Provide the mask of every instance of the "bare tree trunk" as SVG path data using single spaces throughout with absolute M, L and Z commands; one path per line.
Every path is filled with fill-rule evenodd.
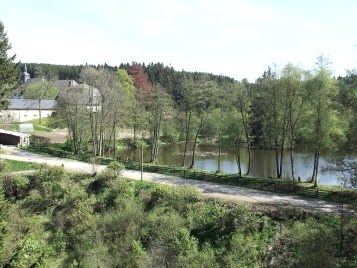
M 117 119 L 114 119 L 113 126 L 113 158 L 115 161 L 116 157 L 116 122 L 115 120 Z
M 280 174 L 279 178 L 283 177 L 282 176 L 282 170 L 283 162 L 284 148 L 285 136 L 285 132 L 283 132 L 282 143 L 281 141 L 280 156 L 279 171 L 279 176 Z
M 236 160 L 238 168 L 238 173 L 240 178 L 242 176 L 241 167 L 240 152 L 240 145 L 239 141 L 235 141 L 233 142 L 234 144 L 235 150 Z
M 251 159 L 251 151 L 250 138 L 248 142 L 247 140 L 248 157 L 247 171 L 246 171 L 245 175 L 249 175 L 250 171 Z
M 39 105 L 39 124 L 43 123 L 42 122 L 42 111 L 41 107 L 42 109 L 41 105 L 42 99 L 40 98 L 38 103 Z
M 243 109 L 243 103 L 241 103 L 240 106 L 240 111 L 242 118 L 245 135 L 247 144 L 248 154 L 248 159 L 247 170 L 245 174 L 245 175 L 249 175 L 250 171 L 251 159 L 251 146 L 249 134 L 248 125 L 246 114 L 244 110 Z
M 290 159 L 291 167 L 291 171 L 293 182 L 295 182 L 294 169 L 294 164 L 293 149 L 293 141 L 291 141 L 290 144 Z
M 319 164 L 319 160 L 320 152 L 317 152 L 316 167 L 315 172 L 314 187 L 317 187 L 318 185 L 318 174 Z
M 136 120 L 133 125 L 133 134 L 134 138 L 133 136 L 134 142 L 135 143 L 137 135 L 137 127 Z
M 199 126 L 196 133 L 193 146 L 192 155 L 192 159 L 191 164 L 189 168 L 192 169 L 194 167 L 195 161 L 195 154 L 197 142 L 198 136 L 203 125 L 204 121 L 205 121 L 203 116 L 201 116 L 201 118 Z
M 280 178 L 280 172 L 279 174 L 280 169 L 279 168 L 279 155 L 278 146 L 278 142 L 279 141 L 275 140 L 275 144 L 274 148 L 275 152 L 276 168 L 276 174 L 277 178 Z
M 182 163 L 182 166 L 185 166 L 187 150 L 187 148 L 189 137 L 191 123 L 191 119 L 192 111 L 190 110 L 187 116 L 187 110 L 185 116 L 186 117 L 185 130 L 185 140 L 184 151 Z
M 221 172 L 221 130 L 219 130 L 219 139 L 218 154 L 218 165 L 217 172 Z

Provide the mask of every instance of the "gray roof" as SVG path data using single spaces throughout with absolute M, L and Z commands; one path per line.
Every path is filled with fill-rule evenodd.
M 35 110 L 39 109 L 38 100 L 34 99 L 6 99 L 9 103 L 7 110 Z M 54 100 L 41 100 L 41 109 L 44 110 L 54 110 L 57 102 Z
M 31 135 L 19 132 L 12 131 L 1 129 L 0 130 L 0 134 L 6 134 L 20 137 L 23 136 L 23 137 L 27 137 L 31 136 Z
M 43 80 L 40 78 L 28 78 L 25 83 L 21 85 L 12 92 L 13 98 L 21 98 L 21 96 L 26 89 L 28 87 L 32 84 L 35 83 L 40 82 Z M 60 91 L 64 90 L 64 89 L 69 87 L 79 85 L 73 80 L 57 80 L 53 82 L 53 86 L 59 90 Z

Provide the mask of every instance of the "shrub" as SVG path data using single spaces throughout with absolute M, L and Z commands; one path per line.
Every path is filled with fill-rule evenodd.
M 59 166 L 50 166 L 46 164 L 42 164 L 39 169 L 36 175 L 36 177 L 40 179 L 41 182 L 57 181 L 67 178 L 66 173 L 63 167 Z
M 121 173 L 125 168 L 124 164 L 121 163 L 116 161 L 113 161 L 106 167 L 113 172 L 115 176 L 119 176 Z
M 29 182 L 30 182 L 28 178 L 24 176 L 18 175 L 5 174 L 2 178 L 2 186 L 6 197 L 9 198 L 13 198 L 17 199 L 21 198 L 25 196 L 28 190 L 29 186 Z

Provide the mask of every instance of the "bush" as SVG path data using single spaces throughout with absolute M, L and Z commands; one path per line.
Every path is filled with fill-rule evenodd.
M 5 174 L 2 178 L 2 185 L 5 195 L 5 197 L 9 198 L 13 198 L 17 199 L 21 198 L 25 196 L 28 190 L 30 182 L 28 178 L 24 176 L 18 175 Z
M 37 178 L 39 178 L 41 182 L 45 182 L 58 181 L 62 180 L 65 178 L 67 178 L 66 173 L 63 167 L 59 166 L 51 166 L 44 164 L 42 165 L 41 165 L 36 175 Z
M 121 163 L 116 161 L 113 161 L 106 167 L 113 172 L 114 172 L 115 176 L 117 176 L 121 175 L 121 173 L 125 168 L 124 164 Z

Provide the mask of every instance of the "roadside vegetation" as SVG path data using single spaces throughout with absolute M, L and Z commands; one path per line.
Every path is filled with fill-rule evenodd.
M 0 162 L 0 172 L 14 172 L 23 171 L 34 170 L 38 168 L 39 168 L 39 164 L 36 163 L 19 161 L 15 160 L 1 159 Z
M 350 267 L 357 265 L 356 239 L 357 225 L 356 219 L 349 214 L 331 215 L 311 214 L 293 209 L 254 207 L 241 203 L 232 203 L 203 199 L 197 191 L 188 187 L 172 187 L 144 182 L 133 182 L 121 177 L 119 172 L 123 167 L 115 163 L 106 171 L 93 177 L 89 175 L 69 175 L 60 167 L 41 166 L 37 173 L 28 177 L 18 178 L 2 178 L 0 200 L 0 265 L 7 267 L 200 267 Z

